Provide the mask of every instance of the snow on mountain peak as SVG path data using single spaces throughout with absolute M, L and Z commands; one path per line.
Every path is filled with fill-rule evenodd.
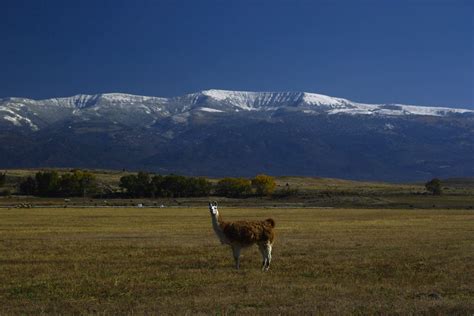
M 303 92 L 256 92 L 240 91 L 218 90 L 213 89 L 211 90 L 205 90 L 201 92 L 204 95 L 220 102 L 227 102 L 247 110 L 254 110 L 265 107 L 277 107 L 305 105 L 316 106 L 330 106 L 331 108 L 336 107 L 347 106 L 351 104 L 351 101 L 345 99 L 332 97 L 320 94 Z
M 306 91 L 303 95 L 303 99 L 306 103 L 314 105 L 342 105 L 348 103 L 349 103 L 349 101 L 344 99 L 331 97 L 326 95 L 311 93 L 307 93 Z
M 48 124 L 68 118 L 72 116 L 87 119 L 97 117 L 110 118 L 123 124 L 135 125 L 150 121 L 155 122 L 161 118 L 168 117 L 180 116 L 183 121 L 190 115 L 190 111 L 197 110 L 201 112 L 228 114 L 238 112 L 257 111 L 269 113 L 279 110 L 297 112 L 307 115 L 349 115 L 398 116 L 416 115 L 423 116 L 445 116 L 455 114 L 469 113 L 474 114 L 474 110 L 395 104 L 366 104 L 320 94 L 303 92 L 256 92 L 223 90 L 211 89 L 172 98 L 165 98 L 117 93 L 110 93 L 90 95 L 82 94 L 68 97 L 37 100 L 22 98 L 8 98 L 0 99 L 0 124 L 2 120 L 10 125 L 27 127 L 36 130 Z
M 272 108 L 294 105 L 302 100 L 303 93 L 299 92 L 258 92 L 240 91 L 218 90 L 213 89 L 211 90 L 205 90 L 201 92 L 201 94 L 219 102 L 223 102 L 244 110 L 257 110 L 261 109 L 264 110 L 270 107 Z
M 212 98 L 218 101 L 221 101 L 233 98 L 244 95 L 250 93 L 248 92 L 233 91 L 227 90 L 223 90 L 211 89 L 209 90 L 205 90 L 201 92 L 204 95 Z
M 129 102 L 146 102 L 151 101 L 164 102 L 168 100 L 165 98 L 146 96 L 128 94 L 120 93 L 107 93 L 105 94 L 101 94 L 100 97 L 105 100 L 112 102 L 122 102 L 120 103 Z

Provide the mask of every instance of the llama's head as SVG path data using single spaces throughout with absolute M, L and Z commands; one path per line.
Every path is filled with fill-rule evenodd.
M 209 202 L 209 208 L 211 215 L 215 215 L 214 216 L 218 214 L 217 203 L 216 201 L 212 201 L 214 202 Z

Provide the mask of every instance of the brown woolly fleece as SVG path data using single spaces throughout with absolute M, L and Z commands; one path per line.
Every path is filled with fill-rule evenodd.
M 272 244 L 275 238 L 275 234 L 273 229 L 275 226 L 275 221 L 270 218 L 263 221 L 244 221 L 226 222 L 219 219 L 219 224 L 225 236 L 230 243 L 237 243 L 244 247 L 249 246 L 255 243 L 270 242 Z

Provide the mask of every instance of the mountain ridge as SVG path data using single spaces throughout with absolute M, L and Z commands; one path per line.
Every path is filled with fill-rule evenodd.
M 180 115 L 193 110 L 201 110 L 210 113 L 229 113 L 243 111 L 259 111 L 274 112 L 282 109 L 299 110 L 306 115 L 335 114 L 395 116 L 406 115 L 439 116 L 462 114 L 474 114 L 473 110 L 457 108 L 395 104 L 373 104 L 354 102 L 347 99 L 306 92 L 257 92 L 210 89 L 175 97 L 167 98 L 119 93 L 106 93 L 90 95 L 80 94 L 69 97 L 42 99 L 38 100 L 25 98 L 5 98 L 0 100 L 0 118 L 5 123 L 28 128 L 36 131 L 42 128 L 47 123 L 80 115 L 84 111 L 97 116 L 104 108 L 109 112 L 115 109 L 133 111 L 139 109 L 154 119 L 167 116 Z M 58 113 L 50 114 L 57 109 L 62 110 L 62 116 Z
M 19 98 L 0 101 L 0 167 L 76 167 L 148 170 L 163 173 L 218 176 L 251 176 L 262 172 L 275 175 L 319 176 L 363 180 L 402 181 L 424 180 L 431 177 L 459 177 L 474 176 L 474 110 L 392 104 L 367 104 L 323 95 L 299 92 L 246 92 L 213 89 L 170 98 L 140 96 L 118 93 L 87 95 L 39 100 Z
M 298 91 L 245 91 L 235 90 L 213 89 L 208 89 L 177 96 L 165 97 L 130 94 L 131 93 L 113 92 L 90 94 L 78 94 L 70 96 L 61 97 L 41 98 L 40 99 L 21 97 L 8 97 L 0 98 L 0 102 L 9 101 L 23 101 L 32 102 L 61 101 L 74 100 L 86 98 L 87 99 L 97 99 L 101 97 L 109 98 L 116 101 L 127 98 L 131 99 L 152 100 L 154 99 L 164 101 L 193 96 L 203 95 L 216 98 L 215 99 L 224 100 L 236 95 L 252 95 L 256 96 L 261 95 L 291 95 L 296 96 L 299 98 L 304 98 L 306 97 L 309 103 L 331 104 L 331 103 L 352 103 L 359 104 L 380 105 L 387 104 L 411 106 L 434 108 L 453 109 L 469 111 L 474 113 L 474 110 L 458 107 L 435 105 L 421 105 L 405 104 L 393 102 L 387 103 L 370 103 L 354 101 L 344 98 L 331 96 L 312 92 Z

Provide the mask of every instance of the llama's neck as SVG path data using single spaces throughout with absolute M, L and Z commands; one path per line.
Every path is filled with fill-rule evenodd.
M 227 243 L 227 239 L 225 237 L 221 224 L 221 220 L 219 216 L 219 213 L 218 213 L 214 215 L 211 215 L 212 223 L 213 228 L 217 236 L 222 244 L 223 244 Z

